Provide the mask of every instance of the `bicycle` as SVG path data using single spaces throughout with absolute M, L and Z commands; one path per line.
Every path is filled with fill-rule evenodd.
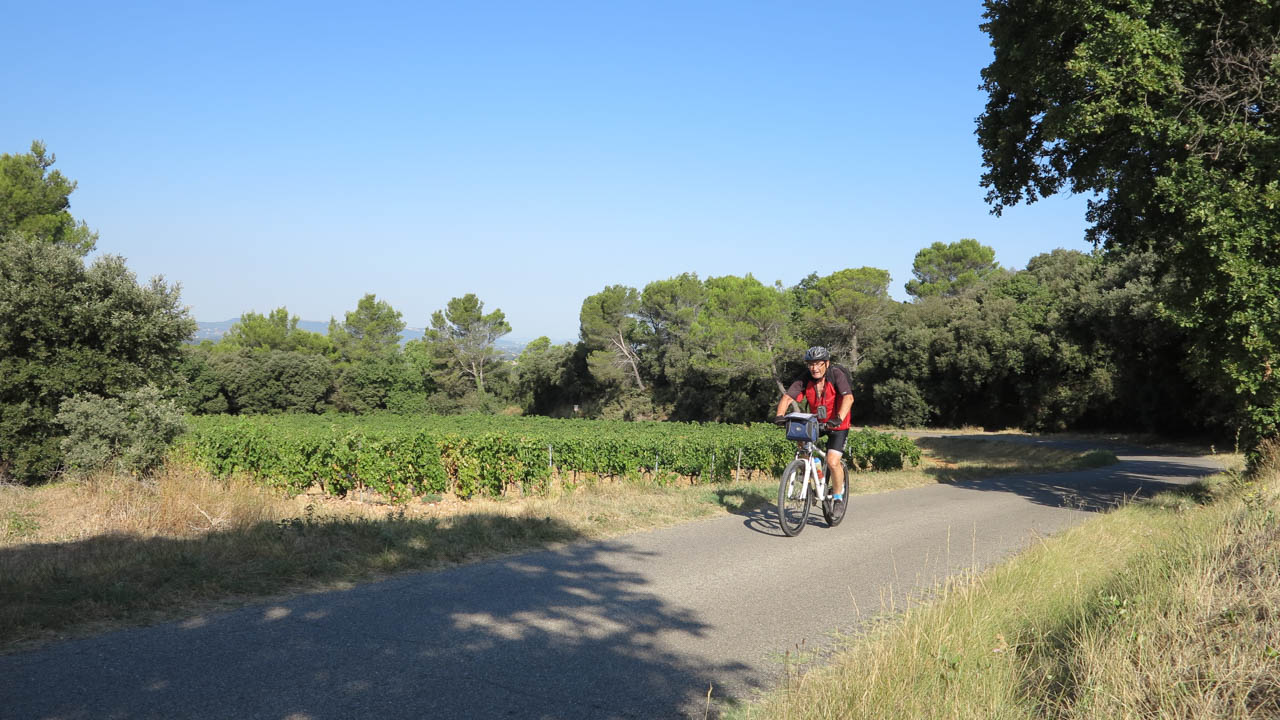
M 847 502 L 835 503 L 832 498 L 833 493 L 827 484 L 827 468 L 824 451 L 816 445 L 820 427 L 820 416 L 806 413 L 790 413 L 784 416 L 788 439 L 797 441 L 796 457 L 783 471 L 779 484 L 777 511 L 782 530 L 789 538 L 798 535 L 806 525 L 814 502 L 819 501 L 824 518 L 830 528 L 839 525 L 845 514 Z

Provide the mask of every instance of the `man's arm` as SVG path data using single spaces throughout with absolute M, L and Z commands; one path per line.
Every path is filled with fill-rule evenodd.
M 837 412 L 839 424 L 843 424 L 850 415 L 854 400 L 852 393 L 841 396 L 840 408 Z
M 788 406 L 794 401 L 792 397 L 786 394 L 783 394 L 777 406 L 775 416 L 781 416 L 787 414 Z

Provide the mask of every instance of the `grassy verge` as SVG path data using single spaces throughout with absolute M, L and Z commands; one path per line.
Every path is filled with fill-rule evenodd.
M 734 713 L 739 718 L 1272 718 L 1280 716 L 1280 531 L 1275 514 L 1280 506 L 1280 461 L 1273 446 L 1270 463 L 1248 480 L 1232 472 L 1180 491 L 1130 505 L 1053 538 L 983 575 L 953 583 L 938 598 L 870 631 L 823 667 L 791 680 L 784 689 Z
M 934 469 L 933 475 L 936 479 L 947 480 L 1005 472 L 1034 472 L 1046 468 L 1070 470 L 1097 467 L 1116 462 L 1116 455 L 1108 450 L 1097 449 L 1084 451 L 1041 445 L 1026 445 L 999 439 L 939 437 L 922 437 L 915 441 L 921 447 L 929 461 L 924 467 Z
M 11 649 L 61 635 L 153 621 L 269 595 L 342 586 L 395 572 L 436 567 L 559 542 L 614 536 L 727 512 L 741 512 L 771 504 L 776 496 L 775 480 L 760 473 L 741 482 L 691 486 L 678 481 L 659 486 L 647 481 L 580 481 L 555 485 L 547 496 L 457 501 L 445 497 L 402 505 L 347 501 L 312 495 L 288 497 L 263 489 L 240 477 L 222 481 L 189 466 L 174 464 L 148 484 L 121 477 L 103 476 L 36 487 L 0 486 L 0 649 Z M 1030 453 L 1027 447 L 959 441 L 925 450 L 927 467 L 901 471 L 856 474 L 848 485 L 854 494 L 933 483 L 945 478 L 929 470 L 944 466 L 966 472 L 1050 470 L 1075 467 L 1081 453 Z

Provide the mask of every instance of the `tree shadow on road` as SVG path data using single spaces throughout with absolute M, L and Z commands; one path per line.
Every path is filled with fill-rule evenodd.
M 944 479 L 946 471 L 925 471 L 940 475 L 939 482 L 953 487 L 980 491 L 1013 493 L 1041 505 L 1092 511 L 1105 511 L 1137 499 L 1145 499 L 1162 492 L 1184 489 L 1187 485 L 1221 470 L 1195 458 L 1145 457 L 1125 457 L 1117 464 L 1089 470 L 1050 473 L 1005 475 L 986 478 Z
M 607 718 L 703 716 L 709 686 L 717 705 L 734 702 L 719 685 L 755 688 L 767 683 L 744 664 L 682 648 L 711 632 L 693 611 L 667 603 L 636 568 L 653 558 L 623 540 L 568 545 L 437 572 L 405 575 L 344 590 L 303 595 L 225 613 L 200 615 L 166 625 L 128 630 L 0 657 L 0 705 L 17 716 L 262 718 L 437 717 Z M 115 538 L 114 542 L 137 545 L 181 542 L 155 538 Z

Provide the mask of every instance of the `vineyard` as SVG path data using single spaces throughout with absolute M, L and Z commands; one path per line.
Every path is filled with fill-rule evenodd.
M 199 464 L 219 477 L 243 471 L 274 487 L 296 493 L 316 485 L 331 495 L 344 495 L 355 489 L 368 489 L 399 501 L 426 494 L 454 493 L 463 498 L 479 494 L 497 496 L 516 488 L 525 493 L 545 491 L 552 477 L 582 474 L 599 477 L 645 475 L 660 482 L 683 478 L 692 482 L 727 481 L 753 471 L 777 472 L 792 458 L 794 447 L 775 426 L 763 424 L 745 425 L 568 420 L 533 417 L 473 416 L 333 416 L 279 415 L 246 417 L 212 416 L 192 418 L 184 447 Z M 908 438 L 864 429 L 850 434 L 845 453 L 851 466 L 859 470 L 891 469 L 919 461 L 919 451 Z

